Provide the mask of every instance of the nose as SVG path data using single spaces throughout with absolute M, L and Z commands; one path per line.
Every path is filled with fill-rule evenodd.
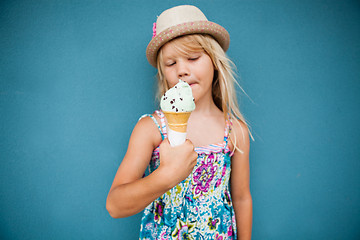
M 190 76 L 190 70 L 188 64 L 184 61 L 179 61 L 177 64 L 177 73 L 179 78 L 186 77 L 186 76 Z

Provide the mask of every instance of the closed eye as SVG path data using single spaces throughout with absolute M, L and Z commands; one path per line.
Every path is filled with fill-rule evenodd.
M 198 57 L 190 57 L 192 58 L 188 58 L 188 60 L 193 61 L 194 61 L 198 59 L 200 58 Z
M 176 64 L 176 62 L 170 62 L 165 64 L 167 66 L 172 66 Z

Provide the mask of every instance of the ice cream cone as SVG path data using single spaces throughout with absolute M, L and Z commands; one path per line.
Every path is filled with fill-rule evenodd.
M 186 133 L 188 119 L 189 119 L 191 112 L 169 112 L 163 111 L 164 114 L 167 120 L 169 128 L 174 131 L 184 133 Z

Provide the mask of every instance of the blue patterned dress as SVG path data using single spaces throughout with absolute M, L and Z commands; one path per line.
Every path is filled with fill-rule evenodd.
M 230 191 L 231 152 L 228 146 L 228 139 L 231 123 L 226 121 L 224 138 L 224 142 L 220 144 L 213 144 L 203 147 L 196 147 L 195 150 L 198 154 L 197 163 L 192 172 L 187 178 L 151 203 L 145 208 L 141 223 L 140 235 L 139 239 L 164 240 L 182 239 L 201 240 L 215 240 L 236 239 L 236 226 L 235 215 L 232 203 Z M 160 165 L 159 154 L 159 146 L 153 152 L 149 167 L 149 173 L 153 172 Z M 161 135 L 163 139 L 167 137 L 164 115 L 161 111 L 155 111 L 161 120 L 161 128 L 153 116 L 149 115 L 143 116 L 151 116 L 154 121 L 159 128 Z

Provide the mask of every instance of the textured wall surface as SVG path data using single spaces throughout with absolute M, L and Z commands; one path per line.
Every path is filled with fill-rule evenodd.
M 228 54 L 238 67 L 239 82 L 247 94 L 239 92 L 240 107 L 251 126 L 255 141 L 251 143 L 251 188 L 254 206 L 253 239 L 360 239 L 360 163 L 360 112 L 360 5 L 358 1 L 290 1 L 286 0 L 266 1 L 223 1 L 219 0 L 177 1 L 54 0 L 50 1 L 8 1 L 0 2 L 0 185 L 0 239 L 137 239 L 141 214 L 125 219 L 111 219 L 105 208 L 106 197 L 116 171 L 126 151 L 128 139 L 137 120 L 143 113 L 150 113 L 159 106 L 154 100 L 155 70 L 146 62 L 145 49 L 152 35 L 152 24 L 161 11 L 173 6 L 186 3 L 195 4 L 213 21 L 225 27 L 230 32 L 231 40 Z

